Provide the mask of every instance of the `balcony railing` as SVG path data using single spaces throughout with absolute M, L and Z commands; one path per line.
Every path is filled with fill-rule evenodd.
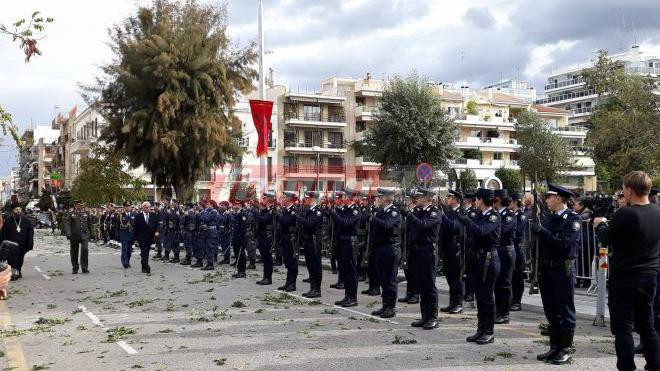
M 504 145 L 508 146 L 509 145 L 516 145 L 518 144 L 516 139 L 507 139 L 507 140 L 500 138 L 494 138 L 486 137 L 486 138 L 467 136 L 469 137 L 462 137 L 458 140 L 459 144 L 474 144 L 476 145 L 481 144 Z
M 557 131 L 574 132 L 584 133 L 588 132 L 588 128 L 581 126 L 564 126 L 560 127 L 555 127 L 550 129 L 553 131 Z
M 595 107 L 591 106 L 592 107 L 584 107 L 572 110 L 573 114 L 589 114 L 594 112 L 595 111 Z
M 544 88 L 546 90 L 548 90 L 580 84 L 585 82 L 585 80 L 581 77 L 577 77 L 572 79 L 559 81 L 554 83 L 546 84 Z
M 286 112 L 284 116 L 285 121 L 294 120 L 300 120 L 312 122 L 320 122 L 341 123 L 345 123 L 346 119 L 345 115 L 341 114 L 336 114 L 322 115 L 319 113 L 308 113 L 300 115 L 296 112 Z
M 625 69 L 626 74 L 643 75 L 660 75 L 660 68 L 654 67 L 638 67 L 629 66 L 625 67 Z
M 313 140 L 306 140 L 303 142 L 299 142 L 291 140 L 285 140 L 285 147 L 307 148 L 320 147 L 318 148 L 340 149 L 344 149 L 348 146 L 346 141 L 330 141 L 322 144 L 321 141 Z
M 484 166 L 499 167 L 506 166 L 513 167 L 518 166 L 518 161 L 514 160 L 493 160 L 471 159 L 460 158 L 455 160 L 454 161 L 454 165 L 466 165 L 468 168 L 474 166 Z
M 585 90 L 566 93 L 559 95 L 542 99 L 536 100 L 535 104 L 544 104 L 563 101 L 567 100 L 572 99 L 580 98 L 590 96 L 596 94 L 595 89 L 589 89 Z
M 311 165 L 284 165 L 284 173 L 287 174 L 297 173 L 310 174 L 344 174 L 346 166 L 341 165 L 323 165 L 319 166 Z
M 593 151 L 593 147 L 585 146 L 571 146 L 571 150 L 574 152 L 581 153 L 587 153 Z

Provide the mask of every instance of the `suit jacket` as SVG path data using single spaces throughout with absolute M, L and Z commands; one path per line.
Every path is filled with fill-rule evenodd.
M 148 222 L 145 221 L 144 214 L 143 212 L 139 212 L 135 218 L 135 222 L 134 239 L 138 241 L 145 241 L 152 242 L 158 225 L 158 216 L 154 212 L 150 212 L 148 218 Z

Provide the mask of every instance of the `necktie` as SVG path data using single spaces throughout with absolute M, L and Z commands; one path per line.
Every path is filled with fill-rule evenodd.
M 148 214 L 147 213 L 143 214 L 145 215 L 145 223 L 148 224 Z

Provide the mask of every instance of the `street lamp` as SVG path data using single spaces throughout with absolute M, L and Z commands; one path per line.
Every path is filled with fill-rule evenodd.
M 317 161 L 316 165 L 317 169 L 316 174 L 316 191 L 320 191 L 319 184 L 320 162 L 320 150 L 321 150 L 320 146 L 313 146 L 312 148 L 315 153 L 316 153 L 317 157 Z

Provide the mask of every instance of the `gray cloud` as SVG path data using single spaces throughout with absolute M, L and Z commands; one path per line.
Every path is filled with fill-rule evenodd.
M 495 18 L 491 15 L 487 7 L 483 7 L 481 8 L 472 8 L 467 11 L 464 16 L 464 20 L 470 22 L 480 28 L 484 29 L 488 29 L 492 28 L 495 24 Z

